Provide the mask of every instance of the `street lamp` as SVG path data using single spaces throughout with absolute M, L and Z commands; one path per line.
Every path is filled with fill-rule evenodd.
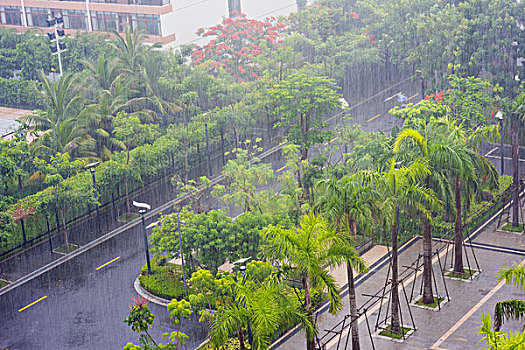
M 182 249 L 181 235 L 180 224 L 181 223 L 180 218 L 180 208 L 179 211 L 177 213 L 178 233 L 179 239 L 179 246 L 181 261 L 182 262 L 183 276 L 184 287 L 185 297 L 187 297 L 188 296 L 187 291 L 187 286 L 185 268 L 184 259 Z
M 62 64 L 61 57 L 61 53 L 66 51 L 66 44 L 60 40 L 65 36 L 65 32 L 63 28 L 64 22 L 63 17 L 59 16 L 58 17 L 46 19 L 47 26 L 54 28 L 54 32 L 47 33 L 48 36 L 52 44 L 49 47 L 53 55 L 58 55 L 60 75 L 61 77 L 63 74 Z
M 96 167 L 100 162 L 96 162 L 88 164 L 84 167 L 86 170 L 89 169 L 92 175 L 93 186 L 95 199 L 98 200 L 98 194 L 95 175 Z M 102 235 L 102 226 L 100 214 L 100 203 L 96 205 L 97 218 L 98 224 L 99 235 Z
M 243 275 L 243 279 L 242 281 L 243 287 L 245 286 L 246 278 L 245 272 L 246 270 L 246 265 L 244 264 L 247 260 L 251 259 L 249 258 L 245 259 L 240 259 L 243 260 L 244 260 L 239 268 Z M 253 339 L 252 331 L 251 330 L 250 324 L 248 321 L 248 341 L 250 345 L 252 345 Z
M 151 270 L 149 253 L 148 240 L 146 230 L 145 218 L 144 213 L 145 215 L 146 211 L 151 209 L 151 205 L 134 201 L 132 203 L 135 207 L 139 209 L 139 213 L 141 214 L 142 223 L 143 227 L 143 231 L 145 248 L 146 258 L 147 262 L 148 274 L 151 275 Z
M 501 158 L 500 163 L 501 171 L 500 175 L 504 175 L 504 153 L 503 134 L 503 113 L 500 111 L 498 111 L 495 116 L 496 119 L 499 119 L 500 127 L 500 156 Z

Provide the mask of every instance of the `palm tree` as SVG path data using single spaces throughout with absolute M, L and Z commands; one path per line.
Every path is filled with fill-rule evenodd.
M 232 287 L 234 296 L 234 300 L 219 308 L 212 322 L 210 337 L 215 346 L 223 346 L 230 336 L 236 335 L 239 341 L 241 350 L 245 349 L 244 338 L 244 332 L 249 327 L 252 332 L 253 340 L 250 348 L 260 350 L 267 349 L 271 342 L 273 335 L 284 325 L 301 324 L 309 334 L 315 332 L 313 323 L 308 314 L 289 299 L 284 292 L 284 283 L 270 277 L 261 283 L 250 279 L 242 283 L 233 283 Z
M 495 316 L 494 327 L 495 331 L 499 331 L 504 322 L 505 319 L 521 319 L 525 318 L 525 300 L 513 299 L 496 303 L 495 310 Z M 514 265 L 498 271 L 498 282 L 505 281 L 506 284 L 512 284 L 516 287 L 524 291 L 525 291 L 525 268 L 523 264 L 514 264 Z
M 450 158 L 457 157 L 458 151 L 457 144 L 438 137 L 440 133 L 436 133 L 435 124 L 431 122 L 424 127 L 422 136 L 417 130 L 411 129 L 404 129 L 399 133 L 395 142 L 393 150 L 396 155 L 403 155 L 403 159 L 411 161 L 423 157 L 431 170 L 423 180 L 423 184 L 434 191 L 442 201 L 448 203 L 452 193 L 447 170 Z M 434 302 L 432 282 L 432 221 L 426 214 L 421 215 L 423 234 L 423 303 L 430 304 Z
M 512 225 L 514 227 L 519 227 L 519 137 L 521 124 L 525 119 L 525 91 L 522 91 L 513 101 L 503 101 L 506 105 L 505 108 L 509 112 L 505 115 L 510 119 L 511 147 L 513 176 L 512 191 L 513 208 Z
M 401 332 L 398 284 L 398 238 L 399 214 L 400 210 L 413 213 L 424 215 L 430 220 L 431 216 L 431 211 L 438 207 L 439 201 L 433 190 L 423 186 L 422 180 L 431 172 L 423 160 L 417 158 L 410 167 L 395 168 L 395 160 L 392 160 L 389 169 L 378 176 L 377 174 L 369 174 L 369 181 L 375 184 L 377 191 L 382 195 L 382 211 L 386 226 L 391 228 L 392 249 L 391 262 L 392 275 L 391 282 L 391 331 L 400 334 Z
M 119 76 L 122 72 L 123 68 L 119 63 L 118 59 L 114 58 L 107 58 L 103 53 L 97 60 L 96 64 L 85 60 L 81 61 L 88 71 L 90 76 L 90 80 L 93 82 L 96 87 L 95 91 L 96 90 L 100 90 L 112 91 L 114 87 L 116 81 Z
M 436 131 L 452 142 L 456 144 L 456 151 L 445 156 L 449 164 L 449 174 L 454 180 L 455 212 L 454 237 L 454 273 L 461 274 L 465 274 L 463 263 L 463 234 L 462 211 L 462 191 L 467 199 L 467 209 L 469 209 L 470 199 L 473 193 L 478 195 L 482 187 L 480 181 L 486 182 L 490 189 L 498 188 L 498 175 L 494 166 L 484 157 L 478 154 L 477 149 L 478 145 L 485 141 L 498 139 L 499 134 L 497 125 L 480 127 L 474 130 L 465 129 L 462 125 L 446 117 L 436 120 Z
M 125 30 L 124 37 L 120 36 L 120 34 L 114 30 L 108 31 L 113 34 L 114 38 L 109 44 L 116 52 L 119 57 L 119 62 L 124 69 L 129 73 L 138 77 L 141 71 L 141 67 L 144 62 L 146 56 L 150 55 L 153 50 L 161 47 L 161 43 L 156 43 L 152 45 L 146 45 L 143 43 L 147 36 L 144 30 L 139 28 L 134 29 L 132 34 L 130 28 L 128 25 Z
M 47 106 L 46 111 L 37 111 L 26 118 L 30 123 L 32 127 L 40 132 L 40 135 L 34 144 L 34 150 L 48 154 L 63 153 L 68 152 L 73 156 L 75 152 L 79 155 L 92 155 L 88 150 L 92 147 L 93 143 L 84 126 L 76 116 L 82 110 L 81 101 L 81 96 L 77 87 L 78 83 L 76 76 L 67 73 L 60 77 L 57 82 L 51 82 L 42 70 L 39 74 L 43 89 L 39 91 Z
M 265 242 L 261 247 L 261 253 L 264 257 L 284 264 L 298 273 L 301 277 L 304 290 L 304 307 L 309 318 L 313 318 L 313 313 L 311 295 L 312 288 L 319 288 L 326 290 L 330 303 L 329 312 L 335 314 L 342 306 L 341 298 L 339 294 L 339 289 L 333 276 L 323 268 L 327 266 L 337 266 L 350 259 L 354 266 L 363 267 L 364 263 L 359 262 L 357 253 L 348 239 L 331 228 L 327 220 L 318 214 L 312 212 L 301 217 L 299 227 L 290 229 L 283 229 L 282 227 L 270 226 L 263 230 L 261 234 Z M 316 347 L 314 339 L 317 332 L 316 327 L 314 332 L 307 332 L 307 349 L 312 350 Z
M 98 100 L 94 103 L 87 106 L 78 117 L 90 132 L 96 143 L 96 150 L 97 154 L 100 159 L 107 160 L 111 158 L 111 146 L 112 140 L 111 135 L 113 131 L 113 119 L 119 111 L 123 110 L 126 106 L 125 98 L 121 95 L 113 96 L 110 90 L 100 90 L 98 96 Z
M 355 243 L 358 228 L 363 232 L 370 233 L 372 225 L 372 213 L 377 209 L 376 202 L 378 195 L 372 188 L 361 183 L 357 180 L 356 176 L 345 176 L 339 180 L 333 178 L 320 180 L 316 185 L 316 189 L 320 192 L 318 196 L 316 207 L 334 226 L 340 232 L 344 232 L 350 235 Z M 352 323 L 351 327 L 352 331 L 352 350 L 360 350 L 359 334 L 357 318 L 358 318 L 354 277 L 354 268 L 358 273 L 367 272 L 366 264 L 358 255 L 355 259 L 347 259 L 346 263 L 347 267 L 347 274 L 349 306 Z

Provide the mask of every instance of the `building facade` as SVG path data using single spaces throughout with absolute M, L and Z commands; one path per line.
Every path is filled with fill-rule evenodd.
M 140 27 L 145 29 L 149 37 L 148 42 L 159 42 L 165 45 L 176 46 L 197 41 L 196 32 L 198 28 L 216 24 L 235 10 L 245 13 L 250 17 L 257 18 L 272 16 L 286 15 L 297 10 L 297 0 L 119 0 L 0 0 L 0 26 L 14 28 L 18 31 L 22 32 L 34 27 L 46 27 L 46 18 L 62 16 L 64 20 L 64 28 L 69 34 L 73 34 L 78 30 L 106 32 L 111 28 L 122 34 L 128 25 L 133 30 Z

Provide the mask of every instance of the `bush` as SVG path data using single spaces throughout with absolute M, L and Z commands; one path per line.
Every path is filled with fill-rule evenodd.
M 13 107 L 21 107 L 40 108 L 43 106 L 43 102 L 37 91 L 37 87 L 40 83 L 28 80 L 19 80 L 3 78 L 0 78 L 0 104 Z
M 147 267 L 146 265 L 141 268 L 141 274 L 139 278 L 140 283 L 143 288 L 150 293 L 161 298 L 169 300 L 175 299 L 179 300 L 184 297 L 184 288 L 182 272 L 182 267 L 178 265 L 170 264 L 159 266 L 157 261 L 151 265 L 152 275 L 147 275 Z

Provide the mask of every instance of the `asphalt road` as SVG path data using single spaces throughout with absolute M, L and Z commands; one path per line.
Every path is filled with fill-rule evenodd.
M 133 283 L 141 266 L 145 263 L 141 226 L 136 226 L 14 289 L 0 296 L 0 349 L 35 349 L 46 350 L 69 349 L 120 349 L 129 341 L 138 343 L 138 336 L 123 321 L 129 312 L 128 306 L 132 303 L 131 298 L 136 297 Z M 396 88 L 379 95 L 369 103 L 365 103 L 350 111 L 355 121 L 364 125 L 366 131 L 377 130 L 387 131 L 400 122 L 382 114 L 391 105 L 386 105 L 382 100 L 401 90 L 408 96 L 414 96 L 417 91 L 416 83 L 408 86 Z M 173 331 L 166 308 L 149 303 L 150 307 L 156 318 L 151 333 L 155 339 L 160 339 L 162 333 Z M 204 326 L 194 319 L 182 322 L 181 331 L 189 335 L 188 348 L 193 349 L 205 338 L 206 331 Z M 283 168 L 282 159 L 278 159 L 271 164 L 276 171 Z M 115 261 L 96 271 L 96 268 L 118 257 Z M 20 310 L 38 300 L 36 304 Z

